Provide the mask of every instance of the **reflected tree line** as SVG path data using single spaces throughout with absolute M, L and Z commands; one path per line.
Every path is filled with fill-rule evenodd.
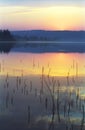
M 9 30 L 0 30 L 0 52 L 9 52 L 12 47 L 14 46 L 15 40 L 13 36 L 11 34 Z

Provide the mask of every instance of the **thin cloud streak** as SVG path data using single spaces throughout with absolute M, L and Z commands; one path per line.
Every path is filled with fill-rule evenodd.
M 16 14 L 22 14 L 32 12 L 34 12 L 40 9 L 36 8 L 28 7 L 21 6 L 23 7 L 17 7 L 19 6 L 13 7 L 9 6 L 7 7 L 3 6 L 5 7 L 1 7 L 0 10 L 0 11 L 2 15 L 5 15 L 10 14 L 8 15 L 13 14 L 11 15 Z

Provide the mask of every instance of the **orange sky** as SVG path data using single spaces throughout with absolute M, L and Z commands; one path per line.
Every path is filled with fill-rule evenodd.
M 0 9 L 0 27 L 1 29 L 18 30 L 32 30 L 36 29 L 51 30 L 85 30 L 85 7 L 83 6 L 67 6 L 63 5 L 57 6 L 41 7 L 37 7 L 19 6 L 12 6 L 8 5 L 10 6 L 1 6 Z

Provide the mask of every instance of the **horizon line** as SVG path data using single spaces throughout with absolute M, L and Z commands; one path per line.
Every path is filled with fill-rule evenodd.
M 13 31 L 56 31 L 54 32 L 58 31 L 63 32 L 64 31 L 68 31 L 72 32 L 75 31 L 73 32 L 85 31 L 85 30 L 51 30 L 39 29 L 31 29 L 23 30 L 25 29 L 19 30 L 15 30 L 3 29 L 4 30 L 8 30 L 12 32 Z

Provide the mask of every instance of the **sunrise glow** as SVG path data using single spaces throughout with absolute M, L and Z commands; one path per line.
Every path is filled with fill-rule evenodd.
M 35 7 L 17 6 L 12 6 L 14 7 L 8 6 L 2 6 L 4 7 L 0 7 L 0 28 L 3 29 L 7 29 L 7 28 L 11 30 L 31 30 L 35 29 L 52 30 L 85 30 L 85 7 L 67 6 L 62 6 L 44 7 Z

